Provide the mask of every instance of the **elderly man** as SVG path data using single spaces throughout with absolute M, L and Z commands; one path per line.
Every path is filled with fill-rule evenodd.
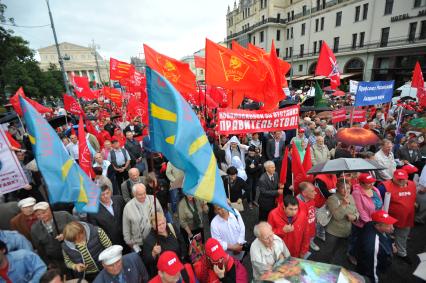
M 36 283 L 40 282 L 40 279 L 47 270 L 45 263 L 42 261 L 38 255 L 31 251 L 25 250 L 18 250 L 6 254 L 2 251 L 0 251 L 0 282 L 12 283 Z
M 406 145 L 400 148 L 397 153 L 398 158 L 405 164 L 411 164 L 419 167 L 422 166 L 418 163 L 421 163 L 422 155 L 419 149 L 419 145 L 416 139 L 410 139 L 406 144 Z
M 154 208 L 154 197 L 151 195 L 147 195 L 145 184 L 137 184 L 132 187 L 134 198 L 129 201 L 125 206 L 123 214 L 123 233 L 126 244 L 136 252 L 140 251 L 143 244 L 143 240 L 147 237 L 151 229 L 150 219 L 152 215 L 154 215 L 155 211 L 159 212 L 163 212 L 162 208 L 158 200 L 156 200 L 156 211 Z
M 76 135 L 74 134 L 73 133 L 70 137 L 71 142 L 70 143 L 66 145 L 66 149 L 67 149 L 71 157 L 77 162 L 78 162 L 79 156 L 79 152 L 78 139 Z
M 58 230 L 56 229 L 51 210 L 47 202 L 39 202 L 34 207 L 34 211 L 38 221 L 34 223 L 31 229 L 31 235 L 34 246 L 40 256 L 46 264 L 51 264 L 62 269 L 63 271 L 66 270 L 64 265 L 61 244 L 63 237 L 62 232 L 65 226 L 70 222 L 76 220 L 73 216 L 67 212 L 63 211 L 57 211 L 53 212 L 58 226 Z
M 317 126 L 317 130 L 321 131 L 320 132 L 320 135 L 323 136 L 325 136 L 325 131 L 328 125 L 327 126 L 327 121 L 325 120 L 320 120 L 320 123 L 318 127 Z
M 396 169 L 396 165 L 392 151 L 392 149 L 393 145 L 391 141 L 386 139 L 382 140 L 381 148 L 375 155 L 376 160 L 382 167 L 387 168 L 380 171 L 377 171 L 377 179 L 381 181 L 384 181 L 392 179 L 393 174 Z
M 127 175 L 127 170 L 129 169 L 130 163 L 130 158 L 129 154 L 126 149 L 121 147 L 119 141 L 117 140 L 113 140 L 112 143 L 112 148 L 108 155 L 108 159 L 111 163 L 113 167 L 115 174 L 116 178 L 116 182 L 118 186 L 126 179 Z
M 324 143 L 330 151 L 335 148 L 336 148 L 337 144 L 337 141 L 334 134 L 334 128 L 330 126 L 328 126 L 325 130 Z
M 106 160 L 104 160 L 102 153 L 99 153 L 99 152 L 95 154 L 94 157 L 95 162 L 93 163 L 93 167 L 98 167 L 102 168 L 102 175 L 108 177 L 109 173 L 110 170 L 108 170 L 111 164 L 110 161 Z
M 144 283 L 148 282 L 148 274 L 146 269 L 142 261 L 140 256 L 136 253 L 132 253 L 122 256 L 123 247 L 119 245 L 113 245 L 100 253 L 99 257 L 99 261 L 102 263 L 103 269 L 97 276 L 93 282 L 96 283 L 125 282 L 133 282 Z
M 141 176 L 139 170 L 136 168 L 131 168 L 128 172 L 129 179 L 125 181 L 121 184 L 121 193 L 125 202 L 129 202 L 133 197 L 132 190 L 133 186 L 137 184 L 145 184 L 146 186 L 145 177 Z
M 103 229 L 113 244 L 118 245 L 125 245 L 123 237 L 122 224 L 123 212 L 125 204 L 122 196 L 118 195 L 112 195 L 112 188 L 106 185 L 102 185 L 101 190 L 99 212 L 95 214 L 88 214 L 87 219 L 88 222 Z
M 241 216 L 239 212 L 234 208 L 235 214 L 231 213 L 228 211 L 216 205 L 214 208 L 216 215 L 213 219 L 210 226 L 212 238 L 214 238 L 219 241 L 224 250 L 230 255 L 234 257 L 235 259 L 240 260 L 243 258 L 245 252 L 248 251 L 245 238 L 245 225 Z
M 31 227 L 37 219 L 34 213 L 33 208 L 36 202 L 35 198 L 30 197 L 22 200 L 18 202 L 18 206 L 21 212 L 10 220 L 10 225 L 11 229 L 17 231 L 23 235 L 31 242 L 31 237 L 30 233 L 31 231 Z
M 312 164 L 313 166 L 327 161 L 331 158 L 330 152 L 328 148 L 324 143 L 324 137 L 320 136 L 316 136 L 316 143 L 312 145 L 311 150 L 311 154 Z
M 317 193 L 313 184 L 308 182 L 301 182 L 299 185 L 299 189 L 300 193 L 296 196 L 299 201 L 299 206 L 301 211 L 302 210 L 306 213 L 308 225 L 308 232 L 310 239 L 310 245 L 311 249 L 315 251 L 319 251 L 321 249 L 315 244 L 314 240 L 316 233 L 316 217 L 315 198 Z
M 258 201 L 259 207 L 259 221 L 267 221 L 269 213 L 275 206 L 275 200 L 277 196 L 283 194 L 284 186 L 283 184 L 279 184 L 279 180 L 278 175 L 275 171 L 275 165 L 273 161 L 268 161 L 264 163 L 264 167 L 266 172 L 262 174 L 258 181 L 259 195 Z
M 287 247 L 280 237 L 275 235 L 270 224 L 266 222 L 261 222 L 254 226 L 254 234 L 256 238 L 252 244 L 250 250 L 250 257 L 253 269 L 253 276 L 256 281 L 261 275 L 268 271 L 272 271 L 272 268 L 275 263 L 280 260 L 289 257 L 290 253 Z
M 401 169 L 396 169 L 392 180 L 386 181 L 379 185 L 379 187 L 384 187 L 386 192 L 390 193 L 389 215 L 390 215 L 399 221 L 394 224 L 395 231 L 394 229 L 395 242 L 397 250 L 397 256 L 410 265 L 413 264 L 407 254 L 407 241 L 410 230 L 414 225 L 416 197 L 416 184 L 412 181 L 408 180 L 408 176 L 407 172 Z

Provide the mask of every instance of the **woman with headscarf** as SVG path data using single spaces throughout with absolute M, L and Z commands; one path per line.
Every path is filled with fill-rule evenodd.
M 246 153 L 247 152 L 249 147 L 247 145 L 241 144 L 237 137 L 236 136 L 232 136 L 232 138 L 222 147 L 225 151 L 225 158 L 226 162 L 230 167 L 232 164 L 232 158 L 235 156 L 239 158 L 242 161 L 245 161 L 245 157 Z M 242 162 L 243 166 L 245 166 L 243 162 Z
M 247 181 L 247 175 L 245 169 L 245 165 L 239 157 L 233 155 L 231 165 L 235 167 L 237 169 L 238 173 L 237 172 L 238 177 L 239 177 L 245 181 Z

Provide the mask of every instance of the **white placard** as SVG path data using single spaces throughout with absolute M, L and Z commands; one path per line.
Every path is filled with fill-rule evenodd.
M 359 81 L 358 83 L 358 81 L 350 80 L 350 93 L 355 94 L 356 94 L 358 86 Z
M 388 212 L 390 203 L 391 195 L 391 193 L 389 192 L 385 192 L 384 202 L 383 209 L 384 211 Z
M 14 191 L 22 188 L 29 184 L 28 183 L 27 179 L 22 167 L 19 162 L 16 155 L 12 152 L 10 148 L 10 144 L 7 138 L 5 131 L 0 127 L 0 195 Z

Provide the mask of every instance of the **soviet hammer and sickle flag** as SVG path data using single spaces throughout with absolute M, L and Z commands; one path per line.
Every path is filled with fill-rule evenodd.
M 196 93 L 196 83 L 195 76 L 190 69 L 188 64 L 167 56 L 159 53 L 144 43 L 144 49 L 146 64 L 154 70 L 163 75 L 185 98 L 189 96 L 187 95 Z
M 113 80 L 122 80 L 129 77 L 133 74 L 135 70 L 134 66 L 125 62 L 120 61 L 113 58 L 110 58 L 110 79 Z
M 338 67 L 336 58 L 334 54 L 326 43 L 327 42 L 323 41 L 320 52 L 316 68 L 315 75 L 322 75 L 328 77 L 330 80 L 330 85 L 332 89 L 336 89 L 340 84 L 340 73 Z
M 219 45 L 206 38 L 206 85 L 218 86 L 235 91 L 243 91 L 252 92 L 261 90 L 263 83 L 261 80 L 262 75 L 252 63 L 240 54 L 234 51 Z

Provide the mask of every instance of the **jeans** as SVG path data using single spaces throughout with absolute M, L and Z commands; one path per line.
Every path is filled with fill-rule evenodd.
M 179 200 L 179 189 L 177 188 L 173 189 L 170 189 L 169 192 L 171 208 L 172 212 L 175 213 L 177 212 L 177 208 Z
M 351 234 L 349 238 L 348 249 L 348 254 L 352 256 L 355 256 L 356 254 L 356 244 L 357 240 L 360 235 L 363 229 L 357 226 L 353 225 L 352 226 Z

